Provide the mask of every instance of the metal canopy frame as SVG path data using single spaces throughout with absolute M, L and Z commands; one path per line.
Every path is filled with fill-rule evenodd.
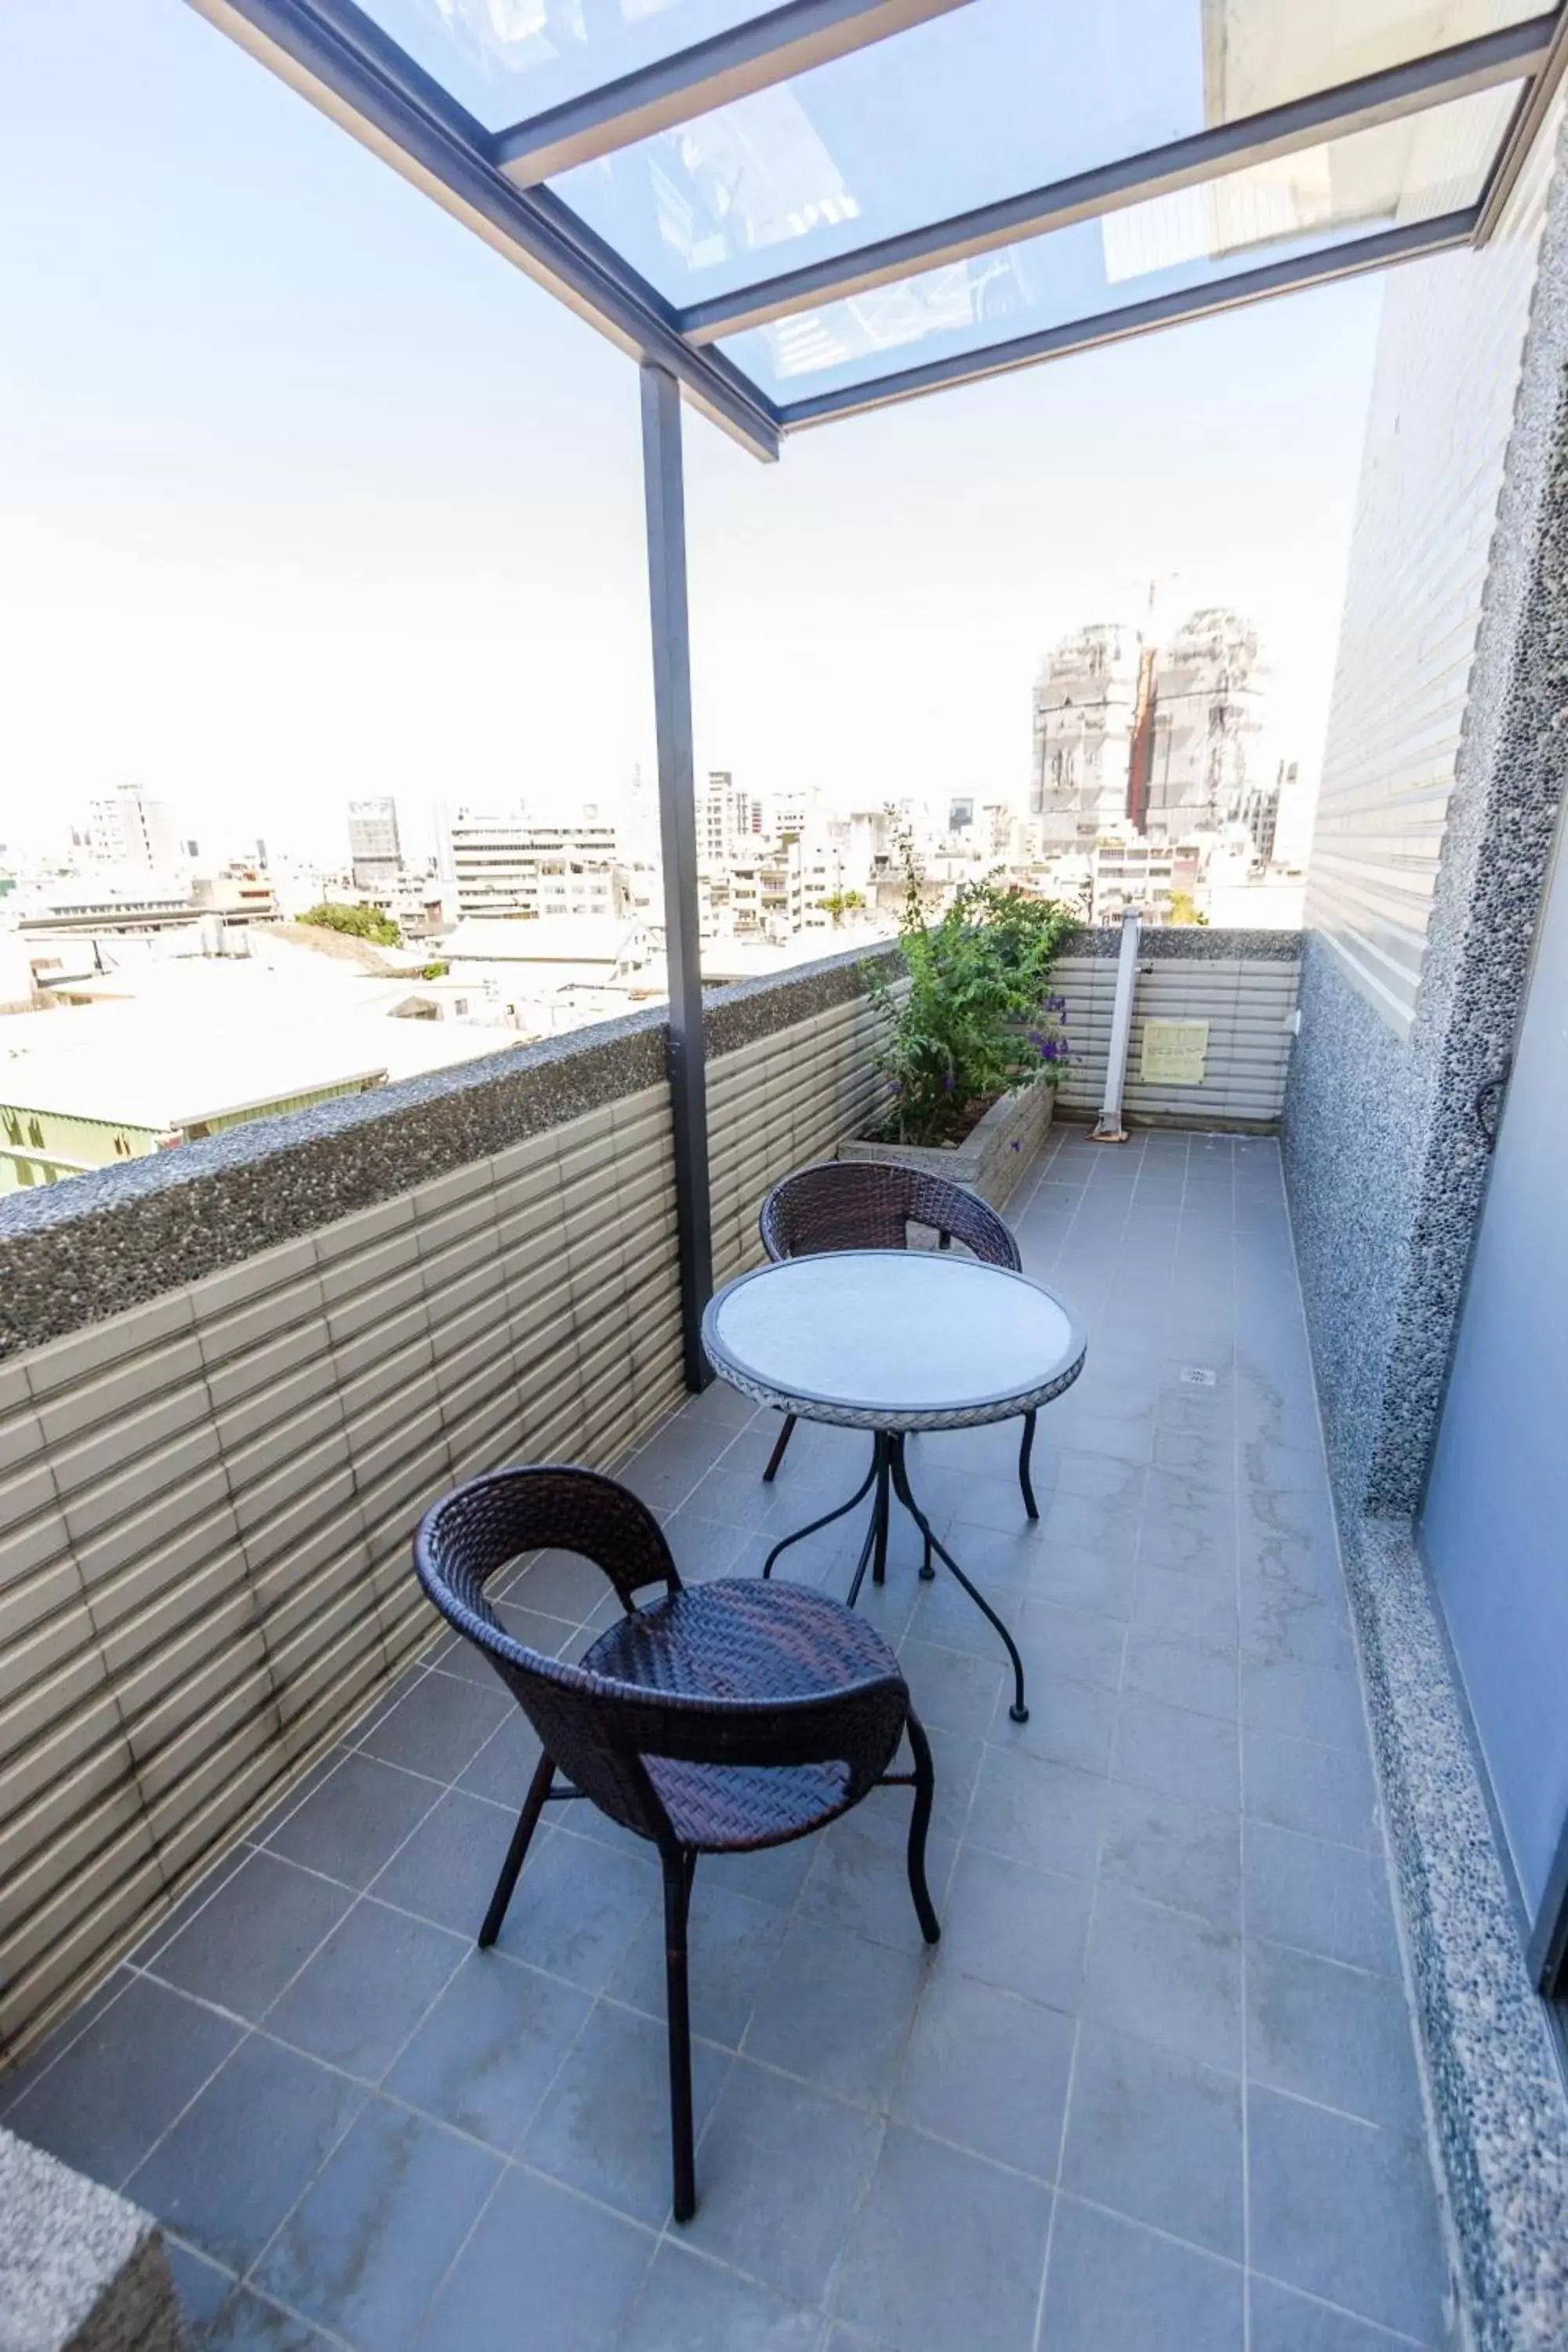
M 786 5 L 495 134 L 494 161 L 521 186 L 594 160 L 957 8 L 972 0 L 792 0 Z
M 505 130 L 489 131 L 351 0 L 187 0 L 189 5 L 639 363 L 669 1000 L 668 1034 L 685 1379 L 696 1390 L 710 1379 L 700 1336 L 712 1275 L 680 432 L 682 398 L 756 457 L 772 461 L 789 433 L 1490 236 L 1568 63 L 1568 2 L 1532 19 L 1331 89 L 679 310 L 542 184 L 543 180 L 967 5 L 967 0 L 795 0 Z M 927 362 L 902 365 L 863 383 L 779 403 L 714 347 L 721 338 L 1185 188 L 1516 79 L 1525 86 L 1479 201 L 1472 206 Z
M 350 0 L 187 0 L 190 4 L 637 360 L 667 369 L 689 403 L 761 458 L 771 459 L 790 430 L 1055 358 L 1281 292 L 1489 236 L 1568 60 L 1568 6 L 1079 174 L 774 276 L 683 309 L 670 302 L 538 181 L 957 9 L 970 0 L 795 0 L 505 130 L 489 131 Z M 1474 207 L 1309 256 L 923 365 L 898 367 L 849 389 L 777 403 L 714 346 L 721 338 L 1166 194 L 1518 79 L 1526 86 L 1487 188 Z

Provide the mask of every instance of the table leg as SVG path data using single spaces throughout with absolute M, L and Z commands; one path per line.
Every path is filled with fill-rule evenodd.
M 879 1432 L 876 1436 L 877 1494 L 872 1521 L 874 1542 L 872 1574 L 874 1586 L 885 1586 L 888 1545 L 890 1514 L 890 1471 L 892 1452 L 895 1445 L 901 1447 L 902 1440 L 891 1438 Z
M 875 1549 L 880 1525 L 885 1540 L 885 1517 L 888 1508 L 886 1486 L 879 1481 L 877 1496 L 847 1598 L 847 1605 L 852 1610 L 857 1604 L 867 1569 Z M 879 1455 L 884 1442 L 879 1434 L 875 1443 Z
M 784 1538 L 770 1549 L 762 1572 L 764 1579 L 771 1577 L 775 1561 L 784 1550 L 851 1512 L 864 1498 L 878 1477 L 880 1456 L 879 1450 L 874 1451 L 872 1464 L 859 1487 L 847 1502 Z M 882 1443 L 879 1436 L 877 1445 L 879 1450 Z
M 1008 1654 L 1014 1672 L 1016 1694 L 1009 1716 L 1016 1724 L 1027 1721 L 1023 1662 L 1009 1630 L 934 1533 L 914 1497 L 909 1480 L 902 1435 L 894 1435 L 890 1441 L 890 1476 L 900 1500 L 920 1528 L 928 1549 L 939 1556 L 1000 1636 Z

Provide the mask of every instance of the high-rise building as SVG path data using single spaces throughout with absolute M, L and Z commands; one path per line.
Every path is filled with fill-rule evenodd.
M 1257 859 L 1266 866 L 1275 858 L 1279 814 L 1284 794 L 1297 785 L 1297 764 L 1280 762 L 1275 782 L 1268 785 L 1260 781 L 1246 789 L 1239 817 L 1251 836 Z
M 735 784 L 731 771 L 711 771 L 697 808 L 697 845 L 700 861 L 719 866 L 736 856 L 753 854 L 764 835 L 764 814 L 762 803 Z
M 364 891 L 391 889 L 403 872 L 395 802 L 390 797 L 352 801 L 348 805 L 348 824 L 351 861 L 355 889 Z
M 1095 624 L 1061 641 L 1043 661 L 1033 691 L 1033 755 L 1029 814 L 1039 821 L 1047 852 L 1089 844 L 1127 818 L 1131 764 L 1147 687 L 1147 669 L 1136 633 L 1118 624 Z
M 1242 819 L 1261 728 L 1258 634 L 1242 615 L 1226 608 L 1211 608 L 1194 613 L 1153 659 L 1152 731 L 1146 777 L 1128 810 L 1139 829 L 1161 837 L 1186 837 L 1195 831 L 1212 832 Z
M 617 915 L 624 911 L 625 886 L 618 859 L 616 827 L 588 808 L 577 821 L 537 822 L 521 814 L 490 815 L 459 809 L 447 826 L 448 856 L 460 916 Z
M 184 846 L 178 834 L 174 813 L 168 803 L 146 796 L 136 784 L 121 783 L 110 793 L 90 803 L 88 845 L 94 862 L 103 866 L 144 872 L 167 873 L 183 862 Z
M 1099 837 L 1127 830 L 1155 839 L 1184 840 L 1240 821 L 1266 823 L 1254 771 L 1261 726 L 1258 636 L 1248 621 L 1231 610 L 1212 607 L 1193 614 L 1165 645 L 1155 647 L 1118 625 L 1094 625 L 1060 642 L 1042 666 L 1034 688 L 1034 751 L 1029 815 L 1038 820 L 1046 855 L 1089 847 Z

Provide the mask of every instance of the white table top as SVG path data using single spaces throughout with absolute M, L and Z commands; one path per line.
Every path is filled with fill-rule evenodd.
M 716 1371 L 743 1392 L 806 1418 L 868 1428 L 899 1429 L 960 1427 L 1010 1417 L 1047 1401 L 1075 1381 L 1084 1360 L 1085 1338 L 1054 1295 L 1020 1275 L 953 1254 L 931 1251 L 869 1250 L 827 1253 L 784 1261 L 741 1277 L 712 1299 L 704 1317 L 703 1343 Z

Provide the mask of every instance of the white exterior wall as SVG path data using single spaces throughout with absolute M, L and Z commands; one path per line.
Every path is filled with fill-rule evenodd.
M 1410 264 L 1388 276 L 1308 887 L 1307 923 L 1324 936 L 1355 985 L 1401 1038 L 1409 1034 L 1466 710 L 1561 110 L 1536 142 L 1500 230 L 1488 247 Z

